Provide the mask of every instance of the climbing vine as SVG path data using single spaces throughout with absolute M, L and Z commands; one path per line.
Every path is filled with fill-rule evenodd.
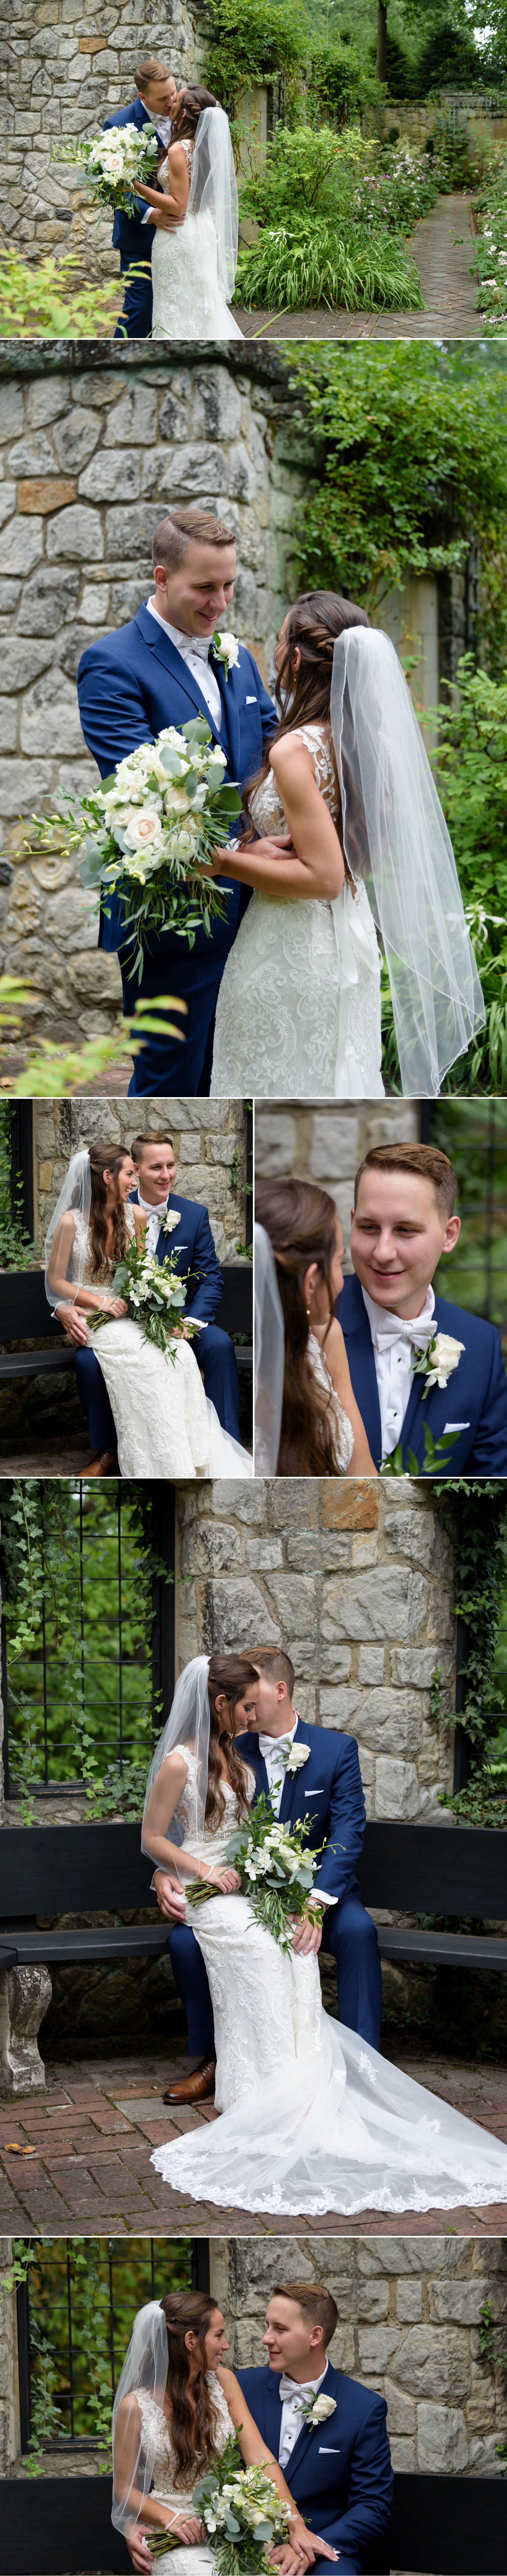
M 507 1826 L 507 1802 L 495 1797 L 490 1776 L 490 1760 L 495 1731 L 490 1724 L 495 1707 L 495 1664 L 499 1635 L 503 1593 L 507 1576 L 507 1515 L 505 1485 L 481 1479 L 480 1487 L 450 1480 L 432 1489 L 454 1550 L 454 1611 L 465 1627 L 465 1704 L 459 1721 L 467 1738 L 470 1757 L 470 1778 L 466 1787 L 452 1796 L 442 1795 L 439 1802 L 467 1821 Z
M 5 1481 L 2 1496 L 2 1571 L 9 1686 L 9 1734 L 13 1784 L 22 1795 L 22 1821 L 35 1822 L 34 1790 L 41 1778 L 44 1735 L 44 1643 L 50 1685 L 46 1715 L 52 1779 L 79 1778 L 85 1782 L 89 1815 L 137 1817 L 142 1806 L 152 1738 L 151 1638 L 154 1576 L 174 1579 L 153 1545 L 153 1497 L 127 1482 L 121 1488 L 122 1581 L 121 1586 L 123 1708 L 126 1758 L 122 1767 L 110 1756 L 117 1729 L 118 1660 L 113 1614 L 118 1595 L 116 1487 L 83 1495 L 83 1569 L 80 1560 L 78 1495 L 71 1483 L 22 1480 Z M 81 1617 L 81 1580 L 85 1589 L 84 1634 Z
M 107 2240 L 87 2237 L 68 2240 L 68 2244 L 15 2240 L 12 2263 L 1 2279 L 4 2294 L 26 2286 L 28 2298 L 30 2369 L 30 2434 L 26 2465 L 29 2476 L 39 2475 L 47 2465 L 47 2448 L 69 2436 L 69 2291 L 72 2322 L 75 2437 L 89 2436 L 97 2445 L 101 2473 L 111 2468 L 111 2412 L 114 2380 L 116 2385 L 137 2308 L 153 2293 L 149 2241 L 141 2241 L 137 2248 L 114 2248 L 111 2284 Z M 191 2287 L 191 2250 L 189 2240 L 169 2240 L 154 2249 L 155 2295 Z M 111 2304 L 112 2308 L 113 2351 L 111 2347 Z
M 18 1174 L 15 1193 L 14 1208 L 12 1202 L 12 1127 L 13 1105 L 11 1099 L 0 1100 L 0 1269 L 29 1269 L 40 1254 L 40 1247 L 33 1242 L 24 1225 L 23 1216 L 23 1189 L 22 1174 Z

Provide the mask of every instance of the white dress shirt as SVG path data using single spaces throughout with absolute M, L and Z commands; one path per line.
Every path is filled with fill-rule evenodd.
M 407 1320 L 379 1306 L 362 1285 L 362 1294 L 370 1324 L 380 1407 L 383 1457 L 392 1454 L 399 1441 L 408 1405 L 414 1374 L 414 1361 L 423 1348 L 427 1348 L 432 1337 L 435 1300 L 433 1288 L 430 1284 L 420 1315 Z
M 284 2471 L 306 2419 L 301 2411 L 301 2401 L 312 2399 L 322 2387 L 328 2368 L 327 2358 L 324 2371 L 315 2379 L 307 2383 L 297 2383 L 291 2380 L 289 2374 L 283 2373 L 280 2384 L 280 2393 L 282 2397 L 282 2412 L 278 2460 L 280 2466 Z
M 165 145 L 167 150 L 171 142 L 172 132 L 172 119 L 168 117 L 159 117 L 156 121 L 154 120 L 157 139 Z M 148 204 L 141 220 L 143 224 L 149 223 L 152 210 Z M 156 177 L 151 184 L 157 184 Z
M 275 1815 L 279 1817 L 285 1774 L 285 1765 L 281 1757 L 291 1748 L 296 1733 L 298 1718 L 296 1713 L 294 1726 L 281 1737 L 275 1738 L 259 1733 L 258 1737 L 259 1749 L 264 1760 L 267 1773 L 270 1799 Z M 319 1904 L 325 1905 L 337 1903 L 338 1899 L 327 1892 L 321 1891 L 316 1880 L 312 1893 L 318 1893 Z
M 148 1220 L 146 1230 L 145 1247 L 150 1255 L 155 1255 L 161 1224 L 167 1213 L 168 1199 L 164 1199 L 155 1206 L 144 1201 L 139 1188 L 138 1190 L 138 1203 L 141 1210 L 146 1215 Z M 170 1247 L 168 1239 L 168 1253 Z
M 149 612 L 170 638 L 181 657 L 187 664 L 197 682 L 207 704 L 217 730 L 221 729 L 222 713 L 222 704 L 218 682 L 215 673 L 208 663 L 209 646 L 212 640 L 188 635 L 184 631 L 175 629 L 158 611 L 151 597 L 146 603 Z

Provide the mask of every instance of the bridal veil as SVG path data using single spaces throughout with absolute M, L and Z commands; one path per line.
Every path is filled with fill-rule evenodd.
M 254 1229 L 255 1391 L 255 1474 L 276 1477 L 279 1450 L 283 1397 L 285 1360 L 285 1341 L 284 1320 L 271 1241 L 265 1229 L 256 1222 Z
M 154 2299 L 140 2309 L 135 2318 L 133 2332 L 115 2395 L 112 2422 L 113 2476 L 112 2523 L 124 2533 L 127 2525 L 138 2518 L 139 2508 L 134 2492 L 148 2494 L 152 2481 L 157 2434 L 155 2423 L 152 2438 L 142 2430 L 138 2397 L 139 2391 L 151 2397 L 158 2408 L 163 2406 L 168 2370 L 168 2346 L 165 2316 L 159 2304 Z
M 372 909 L 381 932 L 388 967 L 403 1091 L 404 1096 L 438 1096 L 446 1071 L 468 1048 L 475 1032 L 485 1024 L 485 1008 L 462 901 L 451 843 L 404 674 L 389 636 L 374 628 L 352 627 L 335 641 L 330 713 L 342 803 L 344 848 L 353 878 L 365 877 Z
M 208 1766 L 210 1723 L 208 1688 L 209 1660 L 207 1656 L 198 1656 L 190 1661 L 179 1678 L 168 1720 L 156 1747 L 148 1776 L 142 1825 L 142 1850 L 148 1857 L 158 1859 L 152 1848 L 153 1837 L 159 1837 L 169 1831 L 171 1843 L 179 1845 L 187 1836 L 198 1857 L 202 1848 L 208 1783 Z M 166 1826 L 166 1804 L 163 1768 L 168 1756 L 179 1747 L 189 1746 L 196 1758 L 189 1769 L 186 1793 L 186 1825 L 179 1821 L 177 1811 L 172 1815 L 169 1830 Z M 188 1821 L 189 1800 L 192 1808 L 190 1833 Z
M 204 109 L 199 119 L 195 137 L 187 214 L 211 213 L 217 238 L 217 268 L 219 289 L 226 302 L 231 302 L 234 290 L 238 248 L 238 196 L 234 163 L 228 119 L 223 109 L 216 107 Z
M 91 1176 L 89 1150 L 81 1149 L 73 1155 L 53 1213 L 45 1239 L 45 1289 L 49 1304 L 54 1312 L 57 1305 L 74 1303 L 77 1289 L 83 1284 L 91 1206 Z M 71 1214 L 76 1220 L 73 1241 L 62 1232 L 64 1218 Z

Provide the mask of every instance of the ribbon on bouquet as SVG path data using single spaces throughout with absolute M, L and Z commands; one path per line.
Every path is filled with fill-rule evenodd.
M 355 1099 L 362 1093 L 362 1079 L 354 1054 L 350 1053 L 348 1066 L 345 1070 L 348 1028 L 350 994 L 358 982 L 358 965 L 363 961 L 372 973 L 371 916 L 364 920 L 358 901 L 346 880 L 339 895 L 331 901 L 331 907 L 339 967 L 339 1032 L 334 1081 L 334 1098 Z

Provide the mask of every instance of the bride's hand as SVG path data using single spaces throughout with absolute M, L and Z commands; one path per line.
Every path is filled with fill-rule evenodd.
M 248 843 L 244 855 L 245 863 L 254 851 L 256 857 L 271 864 L 282 854 L 287 857 L 295 855 L 290 832 L 286 830 L 256 839 L 254 843 Z M 229 846 L 216 851 L 213 860 L 210 864 L 210 872 L 215 875 L 225 872 L 231 876 L 241 877 L 242 851 L 241 842 L 234 850 Z
M 223 1868 L 216 1866 L 206 1874 L 212 1883 L 217 1886 L 222 1893 L 229 1894 L 236 1892 L 241 1888 L 241 1878 L 239 1874 L 233 1867 Z
M 110 1314 L 115 1319 L 127 1314 L 128 1310 L 127 1304 L 125 1300 L 119 1296 L 115 1298 L 104 1298 L 102 1305 L 102 1311 Z
M 171 2520 L 167 2527 L 182 2545 L 189 2546 L 195 2545 L 200 2541 L 202 2532 L 204 2528 L 197 2516 L 193 2515 L 180 2518 L 179 2515 Z

